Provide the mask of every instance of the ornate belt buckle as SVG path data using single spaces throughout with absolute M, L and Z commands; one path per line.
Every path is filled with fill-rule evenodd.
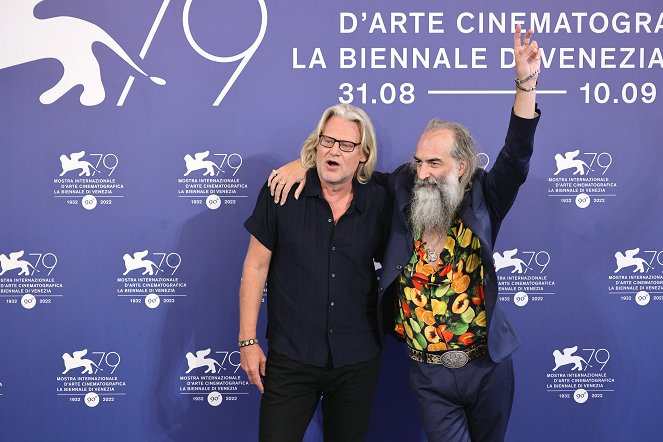
M 455 350 L 451 351 L 447 351 L 441 355 L 441 361 L 444 366 L 448 368 L 453 369 L 460 368 L 467 364 L 469 358 L 467 354 L 462 351 Z

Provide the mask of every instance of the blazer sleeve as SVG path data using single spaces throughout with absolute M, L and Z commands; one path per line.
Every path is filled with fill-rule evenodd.
M 493 219 L 499 223 L 503 220 L 515 201 L 519 188 L 525 181 L 528 175 L 530 159 L 533 152 L 534 136 L 540 116 L 540 112 L 537 106 L 537 116 L 532 119 L 525 119 L 517 116 L 512 112 L 504 146 L 499 153 L 491 169 L 487 174 L 483 186 L 483 192 Z

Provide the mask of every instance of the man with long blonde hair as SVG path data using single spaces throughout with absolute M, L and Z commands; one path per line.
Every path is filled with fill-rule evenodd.
M 261 191 L 254 211 L 244 225 L 251 234 L 240 289 L 240 320 L 239 341 L 241 364 L 251 382 L 263 393 L 260 410 L 260 441 L 301 441 L 321 397 L 325 440 L 342 442 L 363 441 L 368 427 L 368 420 L 379 368 L 380 336 L 378 329 L 377 288 L 374 260 L 380 260 L 386 243 L 391 206 L 386 190 L 369 180 L 375 166 L 377 154 L 373 125 L 364 111 L 351 105 L 336 105 L 325 110 L 316 128 L 305 141 L 301 153 L 301 161 L 309 167 L 307 174 L 308 187 L 301 198 L 281 205 L 274 202 L 266 185 Z M 266 279 L 268 292 L 268 357 L 264 353 L 255 334 L 263 289 Z

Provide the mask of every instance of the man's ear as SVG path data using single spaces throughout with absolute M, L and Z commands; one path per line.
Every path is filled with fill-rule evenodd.
M 463 176 L 466 170 L 466 162 L 463 160 L 462 159 L 459 163 L 458 175 L 459 179 Z

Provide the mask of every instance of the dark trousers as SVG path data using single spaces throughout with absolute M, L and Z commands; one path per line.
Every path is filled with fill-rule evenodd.
M 337 368 L 320 368 L 300 363 L 270 350 L 267 360 L 266 375 L 264 379 L 265 391 L 261 397 L 259 428 L 259 441 L 264 442 L 300 442 L 317 407 L 318 401 L 322 401 L 324 436 L 325 442 L 357 442 L 364 441 L 378 376 L 380 358 L 379 354 L 366 362 Z
M 417 400 L 423 423 L 429 442 L 500 442 L 504 440 L 514 395 L 514 374 L 512 361 L 510 356 L 496 365 L 487 354 L 457 369 L 448 369 L 442 365 L 426 364 L 410 361 L 409 382 Z

